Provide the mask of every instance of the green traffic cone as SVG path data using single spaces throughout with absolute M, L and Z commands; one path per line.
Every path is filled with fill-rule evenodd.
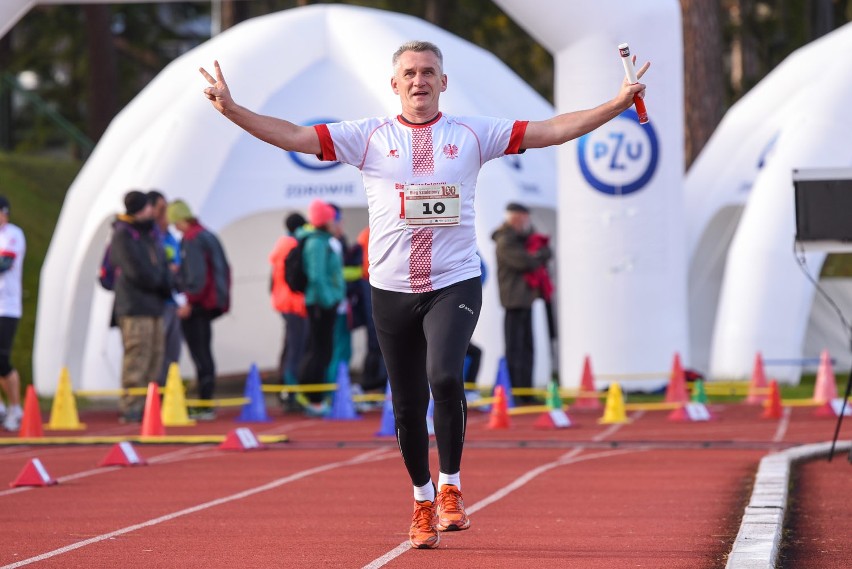
M 549 409 L 563 409 L 563 403 L 560 396 L 559 389 L 559 385 L 556 381 L 552 381 L 548 383 L 547 395 L 547 399 L 546 403 Z
M 692 402 L 698 403 L 707 404 L 708 400 L 705 390 L 704 385 L 704 381 L 699 379 L 694 382 L 693 394 L 691 398 Z

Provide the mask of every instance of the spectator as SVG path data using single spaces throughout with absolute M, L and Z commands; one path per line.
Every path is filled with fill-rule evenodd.
M 126 213 L 116 217 L 110 247 L 110 260 L 115 269 L 115 297 L 114 314 L 121 332 L 124 350 L 122 368 L 122 388 L 143 387 L 152 381 L 157 381 L 162 367 L 165 342 L 163 319 L 165 302 L 172 295 L 173 279 L 155 224 L 152 205 L 145 193 L 136 190 L 126 193 L 124 200 Z M 141 422 L 144 406 L 144 397 L 126 394 L 120 398 L 120 422 Z
M 362 268 L 364 277 L 361 283 L 363 290 L 362 298 L 364 305 L 364 313 L 367 335 L 367 350 L 365 356 L 361 381 L 361 386 L 364 391 L 384 391 L 388 380 L 387 371 L 380 347 L 373 318 L 372 301 L 369 280 L 369 253 L 368 244 L 370 231 L 368 225 L 358 234 L 357 241 L 362 250 Z
M 287 255 L 297 244 L 296 234 L 307 222 L 300 213 L 292 213 L 284 220 L 287 233 L 279 238 L 269 256 L 269 261 L 272 267 L 271 290 L 272 307 L 281 314 L 284 322 L 284 339 L 279 361 L 279 377 L 283 385 L 293 385 L 297 383 L 299 361 L 305 351 L 308 331 L 308 324 L 304 294 L 292 291 L 287 284 L 284 277 L 285 263 Z M 292 395 L 282 392 L 281 400 L 287 409 L 292 408 L 295 399 Z
M 230 307 L 230 291 L 231 281 L 230 268 L 224 251 L 217 237 L 201 225 L 187 204 L 181 200 L 175 200 L 168 205 L 167 212 L 168 219 L 182 234 L 180 253 L 181 260 L 177 278 L 179 289 L 187 295 L 187 305 L 181 307 L 178 313 L 182 320 L 182 331 L 196 369 L 198 395 L 201 400 L 212 400 L 215 389 L 215 363 L 212 351 L 212 321 L 228 311 Z M 206 406 L 191 411 L 191 417 L 200 420 L 213 420 L 216 416 L 214 409 Z
M 505 222 L 493 233 L 492 238 L 496 243 L 497 275 L 500 301 L 505 310 L 504 324 L 505 356 L 512 388 L 531 388 L 533 361 L 532 302 L 540 296 L 538 288 L 533 288 L 527 277 L 532 274 L 539 274 L 538 270 L 545 266 L 552 254 L 547 243 L 539 243 L 534 253 L 527 249 L 528 238 L 533 234 L 528 208 L 518 203 L 509 203 L 506 208 Z M 531 402 L 533 398 L 529 396 L 521 396 L 515 399 L 524 402 Z
M 335 210 L 331 205 L 320 200 L 315 200 L 309 205 L 308 220 L 315 229 L 303 236 L 305 240 L 303 258 L 305 272 L 308 278 L 305 299 L 309 332 L 307 349 L 300 363 L 298 377 L 300 385 L 326 383 L 328 369 L 333 353 L 334 329 L 338 306 L 344 298 L 345 290 L 343 277 L 342 248 L 338 240 L 333 238 L 332 233 L 335 216 Z M 311 393 L 306 398 L 311 402 L 307 412 L 318 415 L 324 414 L 327 410 L 321 402 L 323 397 L 321 393 Z
M 0 196 L 0 385 L 5 393 L 8 404 L 8 408 L 0 397 L 0 418 L 5 429 L 9 431 L 18 431 L 23 414 L 20 402 L 20 381 L 18 372 L 11 363 L 12 347 L 19 321 L 22 315 L 22 270 L 26 249 L 26 241 L 21 228 L 9 222 L 10 210 L 10 203 L 5 196 Z
M 173 289 L 171 296 L 166 300 L 163 315 L 163 322 L 165 339 L 163 365 L 157 381 L 161 387 L 165 385 L 169 368 L 172 363 L 179 362 L 183 338 L 181 327 L 181 320 L 177 314 L 178 306 L 186 304 L 186 296 Z M 179 242 L 169 230 L 169 224 L 167 216 L 167 200 L 161 192 L 154 190 L 148 192 L 148 198 L 152 205 L 155 224 L 154 229 L 163 246 L 169 267 L 173 274 L 177 273 L 180 265 Z

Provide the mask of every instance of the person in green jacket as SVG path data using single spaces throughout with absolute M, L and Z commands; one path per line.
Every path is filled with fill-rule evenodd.
M 343 300 L 345 292 L 341 243 L 332 236 L 332 225 L 335 221 L 335 210 L 331 205 L 320 200 L 314 200 L 310 205 L 308 211 L 308 221 L 314 227 L 313 231 L 305 232 L 304 239 L 303 263 L 307 279 L 305 298 L 306 309 L 309 322 L 309 333 L 306 351 L 299 365 L 298 380 L 300 384 L 312 384 L 325 383 L 327 378 L 326 371 L 332 358 L 334 343 L 334 330 L 338 304 Z M 321 407 L 322 393 L 312 393 L 307 396 L 312 405 L 307 411 L 321 414 L 325 411 Z

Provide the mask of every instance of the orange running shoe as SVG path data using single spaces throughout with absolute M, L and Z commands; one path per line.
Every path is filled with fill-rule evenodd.
M 460 491 L 455 485 L 445 484 L 441 488 L 436 498 L 438 522 L 437 527 L 438 531 L 459 531 L 468 529 L 470 526 L 470 521 L 465 512 L 463 499 Z
M 409 533 L 409 539 L 410 543 L 413 548 L 422 549 L 437 548 L 440 540 L 440 536 L 436 527 L 436 513 L 434 501 L 415 501 L 414 512 L 412 522 Z

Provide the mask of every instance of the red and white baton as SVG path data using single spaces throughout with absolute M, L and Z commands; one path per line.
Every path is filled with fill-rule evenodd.
M 638 80 L 632 59 L 630 53 L 629 45 L 626 43 L 621 43 L 618 47 L 621 58 L 625 71 L 627 79 L 630 84 L 637 84 Z M 639 94 L 634 94 L 633 100 L 640 124 L 646 124 L 649 120 L 644 101 Z

